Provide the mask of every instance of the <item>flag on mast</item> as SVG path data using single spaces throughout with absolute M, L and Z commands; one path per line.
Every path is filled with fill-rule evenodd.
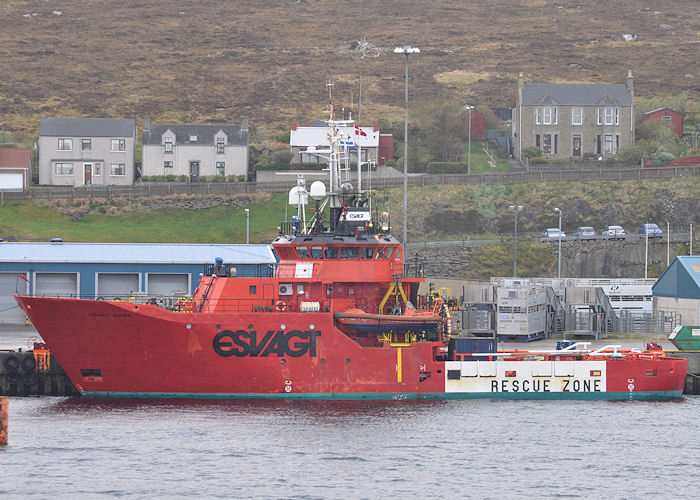
M 355 123 L 354 128 L 355 135 L 365 136 L 366 138 L 367 134 L 356 124 Z

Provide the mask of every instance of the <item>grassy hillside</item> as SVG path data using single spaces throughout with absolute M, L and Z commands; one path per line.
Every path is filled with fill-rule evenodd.
M 532 81 L 583 82 L 623 82 L 628 68 L 633 69 L 637 96 L 673 96 L 687 90 L 690 100 L 700 100 L 700 33 L 697 0 L 590 0 L 585 2 L 532 0 L 459 1 L 449 0 L 388 2 L 371 0 L 349 3 L 326 0 L 264 0 L 177 2 L 162 0 L 143 2 L 69 0 L 9 0 L 0 3 L 0 119 L 21 143 L 36 136 L 40 116 L 76 116 L 151 117 L 155 121 L 212 122 L 250 120 L 255 142 L 264 149 L 295 119 L 301 124 L 323 116 L 326 76 L 334 77 L 336 109 L 357 109 L 360 72 L 362 76 L 362 123 L 403 119 L 404 57 L 392 53 L 396 45 L 410 44 L 421 48 L 421 54 L 410 58 L 410 99 L 412 104 L 451 101 L 502 107 L 514 105 L 516 76 L 520 70 Z M 623 41 L 623 33 L 637 36 L 634 41 Z
M 409 241 L 461 239 L 478 233 L 513 233 L 513 217 L 507 209 L 510 204 L 524 205 L 525 209 L 519 216 L 519 233 L 534 233 L 559 224 L 553 207 L 563 208 L 563 228 L 570 234 L 577 226 L 591 225 L 600 230 L 606 225 L 620 224 L 633 233 L 641 222 L 653 221 L 664 227 L 667 220 L 676 228 L 687 228 L 690 223 L 700 224 L 700 179 L 693 177 L 651 181 L 536 183 L 512 185 L 409 187 L 408 226 Z M 121 242 L 190 242 L 239 243 L 245 241 L 245 207 L 250 209 L 251 242 L 267 243 L 275 237 L 280 221 L 288 219 L 293 209 L 286 204 L 286 194 L 262 194 L 221 197 L 185 195 L 164 197 L 107 200 L 91 199 L 58 200 L 35 202 L 5 202 L 5 207 L 0 209 L 0 238 L 22 240 L 61 237 L 67 240 Z M 390 213 L 395 229 L 402 226 L 402 187 L 378 191 L 374 207 Z M 202 206 L 211 207 L 197 210 L 191 209 Z

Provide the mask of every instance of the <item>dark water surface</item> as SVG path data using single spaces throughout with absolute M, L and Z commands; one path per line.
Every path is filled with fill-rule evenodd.
M 330 402 L 143 400 L 68 398 L 10 398 L 10 444 L 0 451 L 0 497 L 90 497 L 113 496 L 162 497 L 443 498 L 579 497 L 584 498 L 697 498 L 700 494 L 696 472 L 700 459 L 700 396 L 691 396 L 675 402 L 450 401 Z

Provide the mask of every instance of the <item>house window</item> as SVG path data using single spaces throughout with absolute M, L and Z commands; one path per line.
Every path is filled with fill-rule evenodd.
M 73 163 L 56 163 L 55 166 L 55 174 L 58 175 L 73 175 Z
M 122 152 L 126 151 L 125 139 L 112 139 L 111 142 L 111 151 L 116 152 Z
M 536 107 L 536 124 L 543 124 L 548 125 L 553 124 L 557 124 L 557 117 L 558 111 L 556 107 L 546 106 L 542 107 Z
M 111 175 L 114 176 L 124 176 L 125 174 L 125 164 L 111 164 Z
M 72 139 L 68 138 L 59 138 L 58 141 L 58 150 L 63 151 L 71 151 L 72 149 Z
M 164 171 L 165 175 L 171 175 L 173 172 L 173 162 L 171 161 L 165 161 L 164 164 Z
M 598 108 L 598 112 L 597 121 L 598 125 L 603 125 L 601 124 L 610 125 L 619 125 L 619 108 L 607 107 L 603 108 Z
M 225 162 L 216 162 L 216 175 L 220 176 L 224 176 L 225 174 Z
M 84 151 L 90 151 L 91 149 L 91 139 L 82 139 L 81 142 L 81 150 Z
M 615 139 L 616 147 L 615 145 L 616 150 L 619 150 L 620 146 L 620 135 L 616 135 L 615 138 Z
M 552 153 L 552 135 L 550 134 L 543 134 L 542 137 L 542 149 L 543 153 L 548 154 Z
M 660 118 L 665 121 L 669 124 L 671 123 L 671 116 L 665 115 Z
M 193 135 L 189 136 L 189 142 L 193 143 L 197 143 L 198 141 L 198 136 L 196 135 Z
M 173 139 L 171 138 L 166 138 L 164 141 L 165 154 L 166 153 L 172 153 L 173 151 Z
M 605 141 L 604 148 L 604 154 L 612 154 L 613 152 L 613 136 L 611 135 L 605 135 L 604 140 Z
M 94 175 L 97 176 L 101 176 L 101 163 L 95 163 L 94 166 Z
M 540 139 L 540 135 L 538 134 L 536 134 L 535 139 L 535 145 L 536 147 L 540 147 L 541 144 Z
M 555 134 L 554 137 L 554 154 L 557 154 L 558 152 L 558 134 Z
M 216 149 L 216 153 L 219 154 L 223 154 L 224 152 L 224 139 L 222 138 L 217 138 Z
M 580 107 L 576 107 L 572 108 L 572 125 L 582 125 L 583 122 L 582 117 L 582 108 Z
M 318 163 L 319 161 L 319 157 L 318 153 L 312 152 L 313 153 L 301 152 L 301 163 Z

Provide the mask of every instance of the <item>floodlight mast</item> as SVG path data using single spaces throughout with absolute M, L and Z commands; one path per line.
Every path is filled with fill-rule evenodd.
M 407 242 L 407 183 L 408 175 L 407 171 L 408 139 L 408 55 L 414 53 L 420 53 L 420 49 L 409 45 L 403 45 L 405 46 L 395 48 L 393 53 L 404 54 L 405 56 L 405 112 L 404 135 L 404 162 L 403 197 L 403 234 L 402 243 L 405 249 Z

